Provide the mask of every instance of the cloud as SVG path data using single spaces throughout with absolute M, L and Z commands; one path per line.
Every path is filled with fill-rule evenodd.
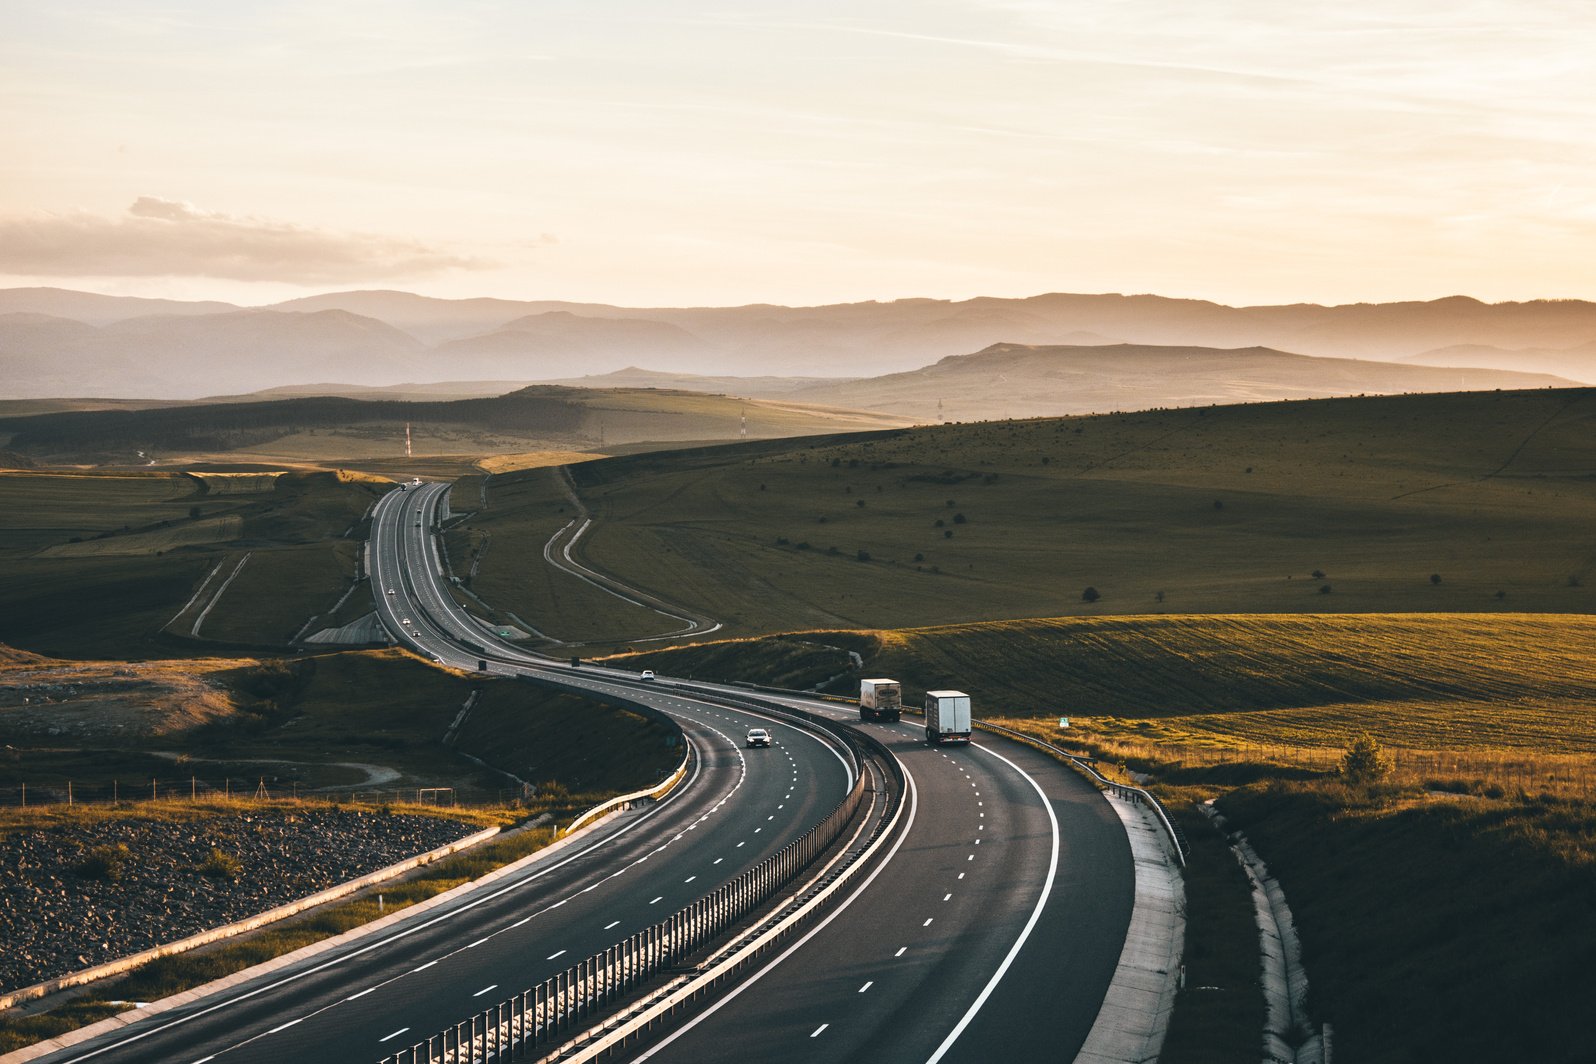
M 180 276 L 310 284 L 345 283 L 434 274 L 450 270 L 488 268 L 492 263 L 446 253 L 417 242 L 367 234 L 308 228 L 278 221 L 206 211 L 188 203 L 141 195 L 120 219 L 83 212 L 0 218 L 0 273 L 53 277 Z

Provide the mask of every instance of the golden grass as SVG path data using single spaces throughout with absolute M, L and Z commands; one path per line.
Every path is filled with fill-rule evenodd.
M 489 474 L 500 474 L 524 470 L 571 464 L 594 460 L 606 457 L 602 454 L 586 452 L 551 450 L 501 454 L 484 457 L 475 464 Z

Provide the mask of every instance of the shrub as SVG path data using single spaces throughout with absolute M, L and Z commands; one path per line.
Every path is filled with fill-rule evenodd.
M 199 874 L 211 877 L 232 879 L 236 878 L 242 870 L 241 864 L 237 858 L 214 846 L 207 857 L 195 867 Z
M 914 556 L 913 560 L 917 563 L 920 563 L 924 561 L 924 557 L 923 553 L 917 552 Z
M 118 843 L 113 845 L 101 845 L 91 848 L 83 859 L 75 867 L 76 874 L 86 879 L 114 882 L 120 881 L 132 856 L 131 852 L 125 844 Z
M 1099 591 L 1093 586 L 1087 586 L 1082 593 L 1082 600 L 1088 603 L 1095 603 L 1100 599 L 1101 595 Z
M 938 518 L 934 522 L 933 528 L 934 527 L 940 528 L 945 526 L 946 522 L 942 519 Z
M 776 545 L 780 546 L 784 546 L 788 545 L 789 541 L 786 537 L 776 537 Z
M 861 549 L 857 551 L 856 556 L 857 560 L 861 562 L 867 562 L 871 561 L 871 556 L 868 551 Z
M 1344 755 L 1340 766 L 1343 777 L 1351 783 L 1366 784 L 1379 782 L 1391 773 L 1392 764 L 1375 737 L 1365 731 L 1355 739 Z
M 1432 573 L 1429 577 L 1429 582 L 1433 585 L 1438 585 L 1442 583 L 1442 576 L 1438 573 Z
M 967 523 L 967 518 L 962 512 L 954 514 L 953 521 L 956 524 L 963 524 Z
M 1323 580 L 1326 575 L 1324 571 L 1320 569 L 1314 569 L 1310 575 L 1314 580 Z
M 1328 584 L 1319 586 L 1318 593 L 1322 595 L 1327 595 L 1332 593 L 1332 587 Z
M 946 529 L 943 534 L 945 539 L 949 539 L 953 538 L 954 532 L 950 529 Z

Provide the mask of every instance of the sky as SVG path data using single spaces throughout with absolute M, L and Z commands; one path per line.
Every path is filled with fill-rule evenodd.
M 1154 293 L 1235 304 L 1381 301 L 1465 294 L 1492 301 L 1596 295 L 1596 11 L 1581 0 L 1347 0 L 1335 5 L 1278 4 L 1277 0 L 806 0 L 802 3 L 604 0 L 245 2 L 0 1 L 0 283 L 259 304 L 321 291 L 390 287 L 439 296 L 585 300 L 626 305 L 806 304 L 913 297 L 1024 296 L 1048 291 Z

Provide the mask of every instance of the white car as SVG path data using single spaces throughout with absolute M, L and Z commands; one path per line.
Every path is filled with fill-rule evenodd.
M 747 734 L 747 746 L 751 748 L 756 747 L 771 747 L 772 741 L 769 732 L 763 728 L 755 728 L 749 730 Z
M 656 677 L 654 670 L 646 669 L 640 673 L 640 679 L 644 681 L 654 681 Z

